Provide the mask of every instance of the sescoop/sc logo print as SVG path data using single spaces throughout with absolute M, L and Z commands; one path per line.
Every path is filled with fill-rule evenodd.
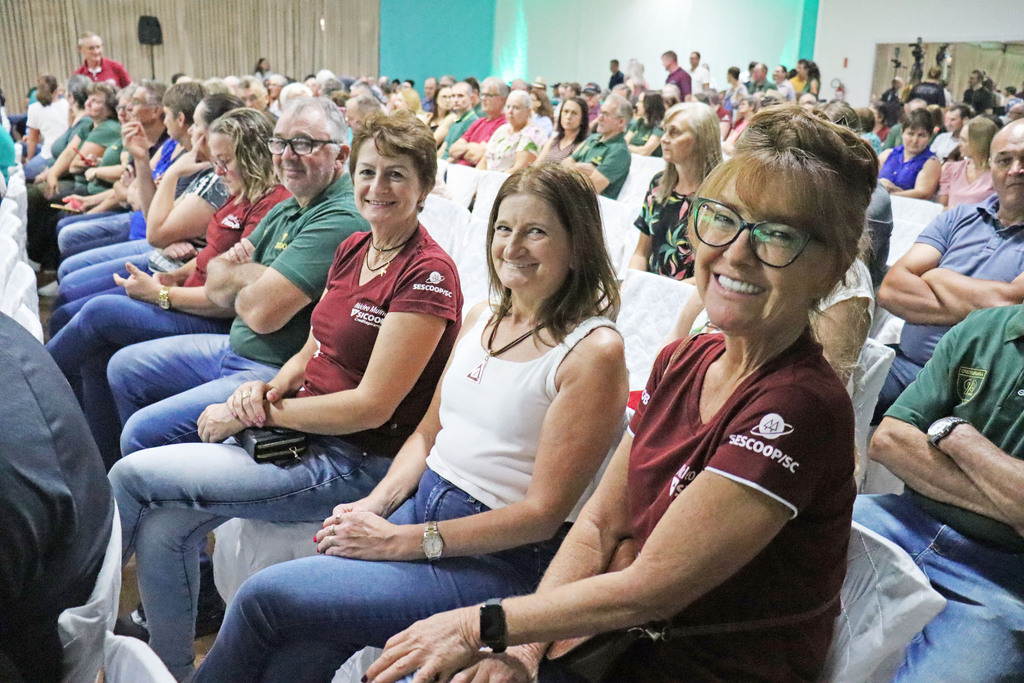
M 751 430 L 751 433 L 757 436 L 768 439 L 772 439 L 792 433 L 793 429 L 792 425 L 787 424 L 780 415 L 774 413 L 770 413 L 763 416 L 758 425 Z

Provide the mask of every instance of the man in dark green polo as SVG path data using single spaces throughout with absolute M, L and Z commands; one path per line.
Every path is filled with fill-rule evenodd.
M 587 138 L 584 142 L 571 156 L 562 161 L 562 165 L 568 168 L 577 170 L 589 177 L 597 193 L 612 199 L 617 198 L 629 170 L 631 158 L 629 150 L 624 138 L 624 132 L 633 115 L 633 107 L 626 99 L 618 95 L 611 95 L 602 103 L 597 122 L 597 132 Z
M 1024 668 L 1024 652 L 1019 643 L 1024 621 L 1024 305 L 976 310 L 942 337 L 928 363 L 887 412 L 871 442 L 870 457 L 886 466 L 907 484 L 903 495 L 858 496 L 853 519 L 901 546 L 923 570 L 936 590 L 948 600 L 945 607 L 908 646 L 895 681 L 971 680 L 1018 680 Z
M 451 103 L 452 112 L 458 117 L 451 123 L 444 142 L 438 152 L 438 158 L 444 160 L 449 159 L 449 148 L 464 135 L 469 128 L 479 117 L 471 105 L 471 98 L 472 88 L 467 82 L 462 81 L 452 86 Z

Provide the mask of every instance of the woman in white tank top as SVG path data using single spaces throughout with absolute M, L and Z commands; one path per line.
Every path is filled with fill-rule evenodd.
M 247 680 L 329 681 L 340 664 L 364 645 L 379 645 L 417 620 L 440 611 L 533 590 L 562 539 L 575 507 L 621 434 L 628 387 L 622 340 L 613 326 L 619 300 L 615 276 L 605 249 L 596 196 L 585 176 L 543 163 L 513 174 L 502 186 L 491 213 L 488 232 L 492 301 L 471 309 L 427 415 L 400 451 L 385 478 L 365 500 L 339 505 L 315 537 L 321 556 L 296 560 L 262 570 L 243 585 L 227 614 L 217 641 L 194 681 Z

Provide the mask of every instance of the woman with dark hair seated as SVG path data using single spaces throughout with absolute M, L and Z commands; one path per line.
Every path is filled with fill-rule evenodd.
M 533 681 L 566 681 L 581 680 L 559 661 L 543 661 L 576 643 L 550 642 L 619 630 L 623 650 L 603 681 L 812 681 L 821 673 L 839 612 L 854 498 L 854 417 L 850 399 L 809 332 L 809 315 L 854 262 L 877 169 L 874 152 L 858 135 L 793 105 L 766 108 L 751 121 L 734 157 L 716 168 L 698 189 L 690 229 L 696 249 L 696 281 L 711 320 L 722 332 L 688 337 L 662 349 L 630 427 L 600 483 L 553 560 L 536 594 L 479 604 L 430 617 L 390 639 L 382 656 L 365 674 L 376 683 L 389 683 L 417 670 L 415 681 L 445 680 L 467 666 L 459 681 Z
M 566 98 L 560 105 L 554 135 L 544 146 L 534 162 L 535 166 L 541 163 L 558 163 L 570 156 L 576 149 L 588 136 L 588 128 L 587 117 L 588 107 L 585 100 L 580 96 Z
M 884 150 L 879 157 L 879 181 L 892 195 L 931 200 L 939 188 L 941 172 L 941 164 L 928 147 L 933 134 L 933 123 L 931 114 L 926 110 L 918 109 L 910 113 L 902 132 L 903 144 L 892 149 Z
M 27 182 L 32 182 L 47 166 L 48 161 L 52 158 L 52 144 L 69 129 L 69 100 L 60 97 L 59 87 L 55 77 L 48 74 L 40 77 L 36 94 L 37 101 L 29 105 L 26 124 L 28 132 L 25 148 L 24 174 Z
M 106 367 L 113 354 L 120 349 L 139 342 L 181 334 L 226 334 L 236 313 L 213 304 L 205 295 L 206 266 L 211 259 L 231 249 L 251 233 L 271 208 L 291 195 L 279 183 L 265 141 L 273 135 L 273 122 L 264 114 L 251 109 L 235 109 L 217 119 L 207 133 L 209 153 L 217 173 L 230 194 L 228 201 L 210 218 L 206 232 L 206 245 L 195 258 L 171 273 L 150 274 L 147 269 L 121 261 L 125 275 L 114 273 L 111 282 L 113 289 L 84 301 L 70 321 L 48 342 L 47 348 L 73 387 L 109 469 L 121 456 L 118 440 L 120 422 L 107 379 Z
M 401 446 L 425 414 L 461 326 L 462 299 L 455 264 L 419 223 L 418 214 L 435 181 L 437 160 L 434 141 L 426 125 L 409 112 L 369 117 L 355 134 L 349 163 L 357 207 L 372 229 L 348 237 L 338 247 L 324 294 L 313 310 L 308 341 L 269 382 L 246 381 L 224 402 L 208 406 L 198 420 L 198 432 L 205 444 L 182 443 L 134 452 L 120 460 L 109 472 L 122 520 L 124 560 L 136 555 L 140 590 L 152 647 L 179 679 L 191 674 L 194 656 L 193 635 L 198 599 L 199 539 L 231 517 L 320 523 L 337 504 L 365 498 L 384 475 Z M 283 464 L 261 463 L 234 442 L 220 443 L 250 427 L 275 427 L 307 433 L 309 445 L 301 460 Z M 281 153 L 289 142 L 273 137 L 267 145 Z
M 665 116 L 665 105 L 660 93 L 656 91 L 647 91 L 640 96 L 637 102 L 636 112 L 637 116 L 631 120 L 626 130 L 625 139 L 631 153 L 647 156 L 662 157 L 661 138 L 664 133 L 662 127 Z
M 619 304 L 615 277 L 603 244 L 597 200 L 589 181 L 580 173 L 545 163 L 513 174 L 501 187 L 490 214 L 487 254 L 494 305 L 478 304 L 471 312 L 427 415 L 401 450 L 383 481 L 363 500 L 337 506 L 316 536 L 320 556 L 266 568 L 243 584 L 195 681 L 330 681 L 336 669 L 363 645 L 382 646 L 391 635 L 430 614 L 494 597 L 532 592 L 565 533 L 567 519 L 621 432 L 628 383 L 621 338 L 611 326 Z

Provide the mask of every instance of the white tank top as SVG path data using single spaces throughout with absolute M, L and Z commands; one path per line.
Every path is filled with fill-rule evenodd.
M 559 344 L 537 359 L 524 362 L 507 361 L 499 357 L 490 358 L 478 382 L 469 377 L 488 354 L 481 344 L 481 336 L 489 317 L 483 314 L 455 348 L 450 366 L 442 382 L 439 416 L 442 427 L 426 462 L 432 470 L 493 510 L 524 500 L 532 477 L 542 424 L 548 409 L 556 394 L 555 375 L 561 362 L 581 339 L 598 327 L 615 327 L 614 322 L 602 317 L 592 317 L 582 322 Z

